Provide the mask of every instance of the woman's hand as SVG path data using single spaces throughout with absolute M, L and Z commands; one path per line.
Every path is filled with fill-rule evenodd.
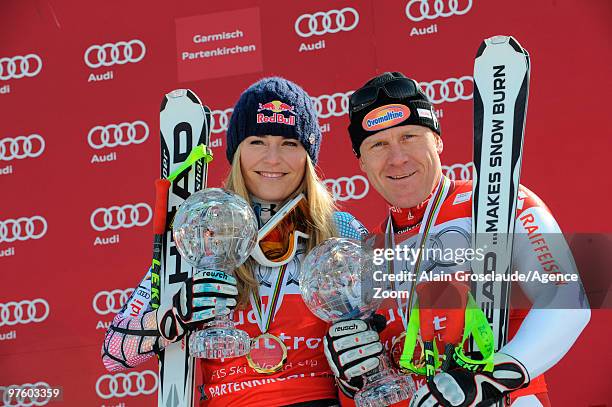
M 183 336 L 186 330 L 211 321 L 218 315 L 227 315 L 235 308 L 238 292 L 235 278 L 221 271 L 206 270 L 185 281 L 178 292 L 172 298 L 172 302 L 167 304 L 162 303 L 157 312 L 158 328 L 162 336 L 171 341 L 175 341 Z

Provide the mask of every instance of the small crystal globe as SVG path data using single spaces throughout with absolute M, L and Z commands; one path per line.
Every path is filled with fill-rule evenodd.
M 311 311 L 321 319 L 328 322 L 335 322 L 341 320 L 367 316 L 378 308 L 382 299 L 374 298 L 373 275 L 375 268 L 373 261 L 373 252 L 356 240 L 344 238 L 330 238 L 312 250 L 305 258 L 299 280 L 300 289 L 305 303 Z
M 197 192 L 191 195 L 179 208 L 174 219 L 173 226 L 174 239 L 179 252 L 184 259 L 197 269 L 221 270 L 230 273 L 248 258 L 256 243 L 258 230 L 257 221 L 253 212 L 248 203 L 241 197 L 229 191 L 218 188 L 209 188 Z

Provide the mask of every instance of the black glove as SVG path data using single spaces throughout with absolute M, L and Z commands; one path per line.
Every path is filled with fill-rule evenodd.
M 210 321 L 214 319 L 216 315 L 228 315 L 235 307 L 238 293 L 235 278 L 221 271 L 211 271 L 207 270 L 185 281 L 178 292 L 172 298 L 172 303 L 161 304 L 157 311 L 158 328 L 162 336 L 171 341 L 175 341 L 179 339 L 185 334 L 186 330 Z M 224 302 L 220 311 L 216 313 L 215 309 L 217 302 Z
M 338 322 L 332 325 L 324 339 L 324 352 L 331 369 L 336 377 L 339 387 L 348 397 L 353 398 L 356 392 L 360 390 L 363 385 L 362 375 L 376 369 L 379 365 L 378 357 L 385 349 L 380 341 L 378 333 L 382 331 L 386 325 L 386 318 L 381 315 L 375 314 L 366 321 L 357 319 Z
M 527 370 L 520 362 L 508 355 L 497 352 L 494 356 L 494 367 L 492 372 L 487 372 L 480 368 L 475 371 L 470 371 L 460 367 L 451 361 L 451 368 L 447 371 L 436 374 L 432 380 L 418 390 L 411 400 L 410 407 L 431 407 L 435 406 L 456 407 L 478 407 L 493 406 L 511 392 L 528 385 L 530 380 Z

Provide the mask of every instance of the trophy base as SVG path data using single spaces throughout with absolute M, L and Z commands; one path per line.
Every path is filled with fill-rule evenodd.
M 215 359 L 231 358 L 243 356 L 250 352 L 250 337 L 245 331 L 235 328 L 233 322 L 229 320 L 222 321 L 216 320 L 208 324 L 206 329 L 194 332 L 190 337 L 189 344 L 189 348 L 191 356 L 196 358 Z
M 368 377 L 364 388 L 355 395 L 354 400 L 356 407 L 376 407 L 392 405 L 411 398 L 416 391 L 411 376 L 400 376 L 393 372 L 387 371 L 377 373 Z

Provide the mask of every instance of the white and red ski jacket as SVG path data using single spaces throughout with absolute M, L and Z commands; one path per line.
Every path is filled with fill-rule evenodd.
M 576 284 L 535 283 L 527 281 L 519 284 L 523 292 L 532 303 L 539 298 L 555 296 L 561 305 L 558 310 L 550 306 L 526 307 L 511 309 L 509 331 L 510 340 L 500 351 L 514 357 L 524 365 L 530 374 L 531 382 L 528 387 L 514 392 L 511 396 L 515 399 L 521 396 L 547 392 L 543 373 L 559 361 L 572 346 L 590 319 L 590 310 L 580 283 Z M 577 273 L 571 253 L 558 225 L 544 202 L 522 185 L 519 190 L 513 256 L 513 268 L 521 273 L 538 270 L 542 273 Z M 451 187 L 432 227 L 426 245 L 440 248 L 444 245 L 467 248 L 471 246 L 472 210 L 472 181 L 451 181 Z M 419 228 L 427 206 L 427 201 L 413 208 L 390 208 L 396 246 L 418 247 Z M 396 299 L 386 298 L 379 312 L 387 318 L 387 326 L 380 336 L 387 350 L 391 351 L 395 338 L 399 337 L 405 329 Z M 440 267 L 448 272 L 469 270 L 469 262 L 460 264 L 427 260 L 421 266 L 420 271 L 434 271 Z M 433 319 L 440 355 L 444 353 L 444 344 L 441 340 L 440 334 L 450 322 L 442 311 Z M 397 342 L 390 357 L 398 359 L 404 346 L 402 340 L 398 350 Z M 384 234 L 388 221 L 388 217 L 373 233 Z M 414 376 L 418 388 L 426 382 L 424 377 Z M 343 405 L 352 405 L 352 401 L 343 395 Z M 401 286 L 395 288 L 401 290 Z

